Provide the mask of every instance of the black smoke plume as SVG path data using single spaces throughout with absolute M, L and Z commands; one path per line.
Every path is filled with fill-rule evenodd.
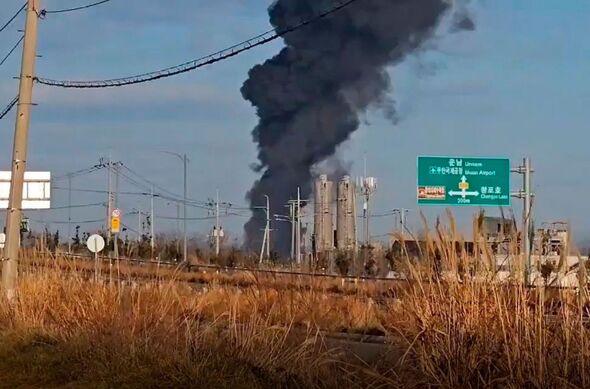
M 259 123 L 253 131 L 253 139 L 258 145 L 258 164 L 253 168 L 262 174 L 247 195 L 255 215 L 245 225 L 246 243 L 252 250 L 260 247 L 265 220 L 263 214 L 254 208 L 264 203 L 264 195 L 269 195 L 271 200 L 271 214 L 286 214 L 285 204 L 296 196 L 296 187 L 300 187 L 303 200 L 309 198 L 312 190 L 312 167 L 335 153 L 338 146 L 347 140 L 359 126 L 359 114 L 370 108 L 382 108 L 388 116 L 395 117 L 394 105 L 390 98 L 391 80 L 386 70 L 387 66 L 398 63 L 430 37 L 446 12 L 451 6 L 449 0 L 358 0 L 340 11 L 284 37 L 285 47 L 274 57 L 250 70 L 248 79 L 242 87 L 243 97 L 251 102 L 258 112 Z M 270 23 L 279 30 L 294 25 L 334 6 L 333 0 L 277 0 L 269 7 Z M 276 225 L 273 235 L 274 249 L 281 253 L 289 252 L 291 232 L 288 224 Z

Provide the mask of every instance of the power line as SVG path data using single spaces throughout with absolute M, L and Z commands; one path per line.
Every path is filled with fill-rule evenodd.
M 74 205 L 66 205 L 59 207 L 54 207 L 46 209 L 33 209 L 27 211 L 29 212 L 41 212 L 58 210 L 63 209 L 85 208 L 96 207 L 102 206 L 103 208 L 105 205 L 104 201 L 103 203 L 82 204 Z
M 0 28 L 0 32 L 4 31 L 16 18 L 26 7 L 28 3 L 24 3 L 21 7 L 5 24 Z
M 54 186 L 53 185 L 52 190 L 60 190 L 76 192 L 85 193 L 103 194 L 107 194 L 111 192 L 105 190 L 93 189 L 70 188 Z M 140 196 L 151 197 L 152 193 L 150 192 L 141 192 L 125 191 L 121 191 L 117 194 L 121 195 Z M 182 199 L 174 198 L 157 193 L 153 193 L 154 198 L 160 198 L 162 199 L 180 203 L 184 203 Z M 211 208 L 205 208 L 207 207 L 197 205 L 187 202 L 187 206 L 201 209 L 205 209 L 209 210 Z
M 42 224 L 66 224 L 70 223 L 75 224 L 84 224 L 103 223 L 104 219 L 93 220 L 73 221 L 57 221 L 33 219 L 28 219 L 31 221 Z
M 19 98 L 17 95 L 7 106 L 1 113 L 0 111 L 0 120 L 4 118 L 18 102 Z
M 49 14 L 65 13 L 70 12 L 77 11 L 89 8 L 103 4 L 108 2 L 112 0 L 103 0 L 101 1 L 100 1 L 82 6 L 72 8 L 56 10 L 42 10 L 41 13 L 42 16 Z
M 77 189 L 71 189 L 71 191 L 76 192 L 91 193 L 104 194 L 108 194 L 109 192 L 105 190 L 83 189 L 75 188 Z M 119 194 L 126 195 L 148 196 L 151 196 L 151 193 L 147 192 L 119 192 Z M 52 187 L 53 190 L 70 190 L 69 188 L 57 187 Z M 159 197 L 156 195 L 154 195 L 154 197 Z
M 155 71 L 132 76 L 106 80 L 92 81 L 83 81 L 55 80 L 43 78 L 36 78 L 36 81 L 42 84 L 50 86 L 66 88 L 102 88 L 131 85 L 136 84 L 143 83 L 173 76 L 184 73 L 212 64 L 219 62 L 275 40 L 289 33 L 296 31 L 330 15 L 337 12 L 342 9 L 359 0 L 335 0 L 336 6 L 333 7 L 299 23 L 281 30 L 277 29 L 270 30 L 264 33 L 232 46 L 217 52 L 182 64 Z
M 209 220 L 213 220 L 217 218 L 214 216 L 208 216 L 206 217 L 200 217 L 186 218 L 187 221 L 196 221 Z M 166 220 L 184 220 L 184 218 L 156 215 L 156 218 Z
M 140 183 L 136 183 L 143 188 L 150 188 L 152 186 L 160 191 L 165 193 L 169 196 L 179 200 L 181 196 L 175 193 L 170 191 L 163 187 L 145 178 L 141 175 L 125 165 L 122 165 L 128 172 L 146 183 L 147 183 L 147 187 Z M 189 202 L 201 206 L 207 206 L 207 202 L 203 202 L 196 200 L 187 199 L 187 205 Z M 159 197 L 166 198 L 164 195 Z M 185 202 L 182 199 L 181 202 Z
M 148 179 L 147 179 L 124 164 L 121 166 L 138 179 L 146 183 L 145 185 L 135 179 L 130 177 L 124 173 L 120 172 L 121 176 L 140 189 L 150 190 L 152 186 L 160 191 L 165 193 L 158 193 L 158 197 L 160 198 L 183 204 L 186 202 L 177 193 L 172 192 Z M 192 199 L 187 199 L 186 204 L 193 207 L 210 210 L 213 206 L 208 202 Z M 231 209 L 231 206 L 227 207 Z
M 9 51 L 6 55 L 0 62 L 0 66 L 2 66 L 5 62 L 16 49 L 21 43 L 24 39 L 24 34 Z
M 59 181 L 64 179 L 78 177 L 87 175 L 100 170 L 104 168 L 104 166 L 100 165 L 94 165 L 92 167 L 65 174 L 55 177 L 52 178 L 52 181 Z
M 185 204 L 185 201 L 175 194 L 170 192 L 146 179 L 141 177 L 137 173 L 133 173 L 139 178 L 146 182 L 150 183 L 149 187 L 124 173 L 120 170 L 119 175 L 136 187 L 151 192 L 151 186 L 167 192 L 171 195 L 159 193 L 154 193 L 154 197 L 160 198 L 181 204 Z M 187 201 L 187 206 L 210 210 L 208 206 L 197 204 Z M 133 172 L 124 165 L 121 165 L 126 169 L 131 172 Z

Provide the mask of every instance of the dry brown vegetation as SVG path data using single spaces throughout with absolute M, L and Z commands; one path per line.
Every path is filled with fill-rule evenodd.
M 120 269 L 118 281 L 131 279 L 137 272 L 158 271 L 150 281 L 134 285 L 91 281 L 91 271 L 70 263 L 68 272 L 56 258 L 51 266 L 24 266 L 16 302 L 0 301 L 0 387 L 206 387 L 257 388 L 364 387 L 523 388 L 590 387 L 590 335 L 587 290 L 528 288 L 514 282 L 497 283 L 485 275 L 477 280 L 463 276 L 461 282 L 440 278 L 440 268 L 462 276 L 475 260 L 454 249 L 456 240 L 451 229 L 439 229 L 428 242 L 428 251 L 440 254 L 425 257 L 418 264 L 407 258 L 402 263 L 412 281 L 394 283 L 349 283 L 328 279 L 257 277 L 252 273 L 206 274 L 198 287 L 173 280 L 197 275 L 158 269 Z M 381 358 L 363 362 L 337 349 L 324 338 L 325 332 L 383 333 L 387 340 Z

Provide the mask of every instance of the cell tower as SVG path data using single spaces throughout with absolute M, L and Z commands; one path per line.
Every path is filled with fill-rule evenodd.
M 349 176 L 344 176 L 338 184 L 337 205 L 337 240 L 336 245 L 339 250 L 352 251 L 356 251 L 356 200 L 355 185 Z
M 315 204 L 314 221 L 314 231 L 316 246 L 316 252 L 319 253 L 329 252 L 333 250 L 334 246 L 333 203 L 333 196 L 334 186 L 333 182 L 329 181 L 327 175 L 321 175 L 314 183 Z
M 361 193 L 364 197 L 363 211 L 364 227 L 364 234 L 365 246 L 370 246 L 370 210 L 371 198 L 373 194 L 377 188 L 377 179 L 374 177 L 363 177 L 360 181 L 360 189 Z

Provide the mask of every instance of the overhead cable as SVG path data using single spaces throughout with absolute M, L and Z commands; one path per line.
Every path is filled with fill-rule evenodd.
M 19 98 L 17 95 L 7 106 L 4 110 L 0 112 L 0 119 L 3 119 L 11 110 L 18 102 Z
M 9 51 L 6 55 L 0 62 L 0 66 L 2 66 L 5 62 L 16 49 L 24 39 L 24 34 Z
M 65 9 L 53 10 L 43 10 L 41 11 L 41 15 L 50 14 L 65 13 L 82 10 L 85 9 L 100 5 L 108 2 L 112 0 L 103 0 L 101 1 L 100 1 L 82 6 Z
M 86 208 L 102 206 L 102 207 L 106 207 L 106 205 L 103 201 L 102 203 L 94 203 L 86 204 L 72 205 L 66 206 L 52 207 L 45 209 L 32 209 L 28 210 L 23 208 L 22 211 L 35 212 L 43 212 L 57 210 L 73 209 L 80 208 Z
M 102 219 L 93 220 L 73 221 L 56 221 L 46 220 L 32 219 L 28 219 L 36 223 L 43 224 L 87 224 L 102 223 L 106 220 Z
M 73 172 L 64 174 L 60 176 L 55 177 L 51 177 L 53 182 L 75 177 L 84 176 L 92 173 L 96 171 L 100 170 L 105 167 L 101 165 L 95 165 L 89 168 L 83 169 Z
M 36 81 L 42 84 L 50 86 L 66 88 L 102 88 L 131 85 L 143 83 L 173 76 L 184 73 L 212 64 L 216 63 L 250 50 L 256 47 L 261 46 L 307 26 L 334 13 L 360 0 L 335 0 L 336 5 L 332 8 L 316 14 L 312 17 L 293 25 L 283 29 L 273 29 L 247 40 L 212 54 L 178 65 L 155 71 L 132 76 L 105 80 L 93 81 L 81 81 L 55 80 L 37 77 Z
M 26 1 L 17 12 L 1 27 L 0 28 L 0 32 L 4 31 L 16 18 L 26 7 L 27 5 Z

